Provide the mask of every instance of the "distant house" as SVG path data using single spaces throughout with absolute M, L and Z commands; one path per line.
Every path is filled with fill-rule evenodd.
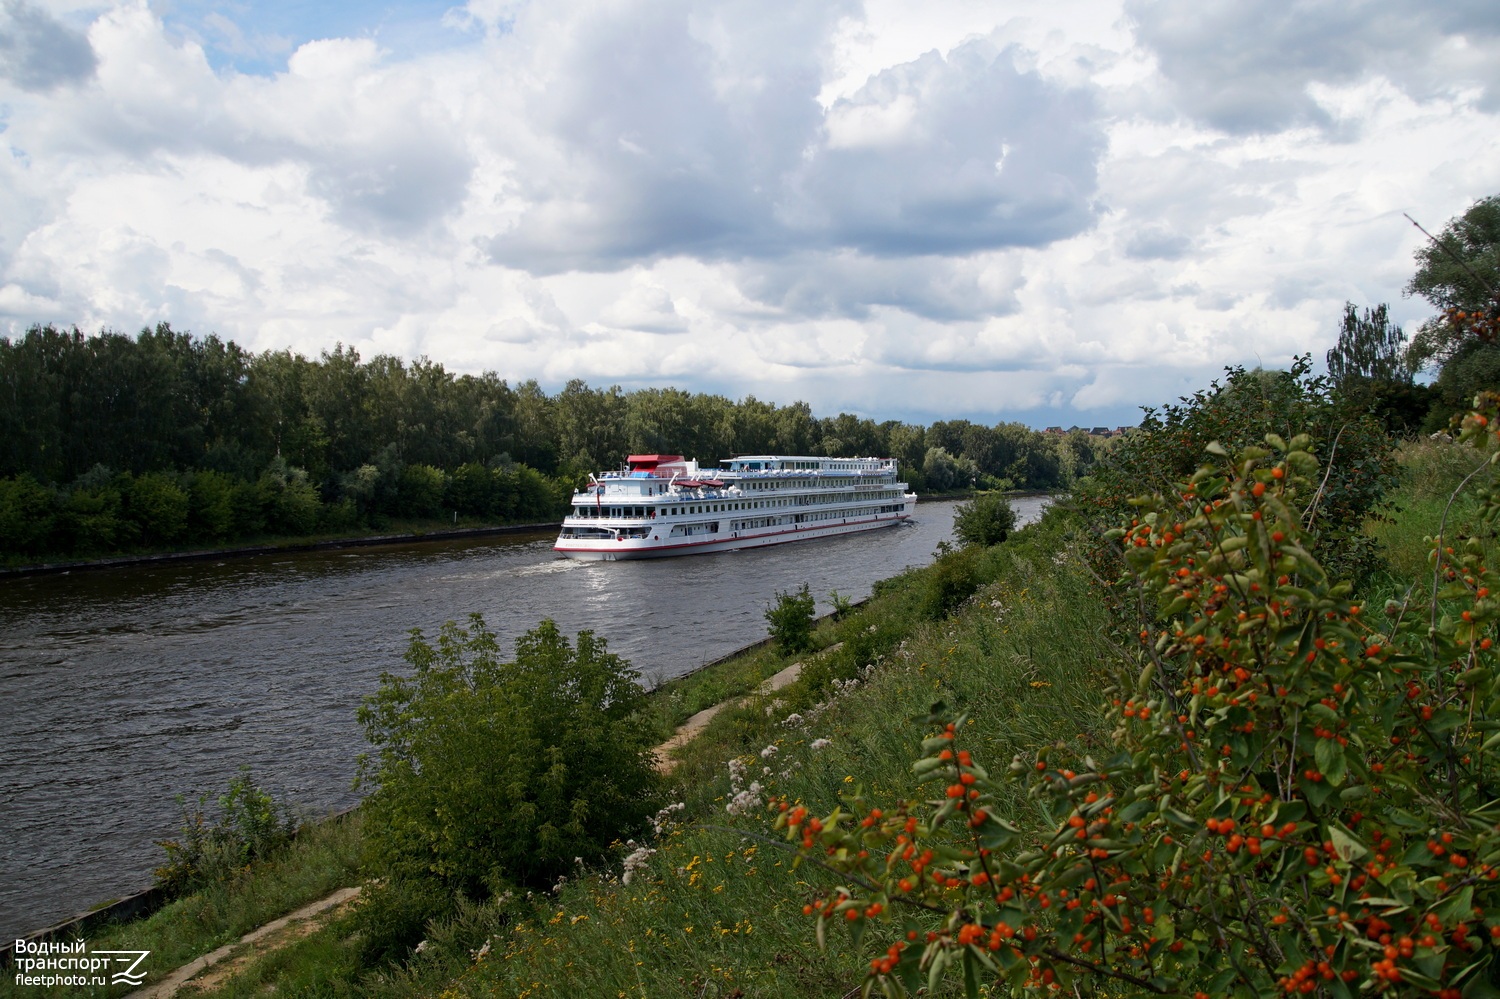
M 1067 433 L 1073 433 L 1078 432 L 1082 429 L 1076 425 L 1074 425 L 1069 427 Z
M 1088 432 L 1092 436 L 1098 436 L 1107 437 L 1111 436 L 1111 432 L 1109 428 L 1105 427 L 1094 427 Z
M 1052 426 L 1045 429 L 1044 433 L 1051 435 L 1060 435 L 1064 434 L 1064 430 L 1059 426 Z

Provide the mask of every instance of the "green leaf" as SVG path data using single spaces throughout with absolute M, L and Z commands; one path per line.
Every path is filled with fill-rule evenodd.
M 1318 739 L 1315 748 L 1315 757 L 1319 771 L 1323 774 L 1325 782 L 1333 787 L 1338 787 L 1343 781 L 1347 770 L 1344 749 L 1335 739 Z
M 1346 863 L 1351 862 L 1367 854 L 1368 850 L 1357 838 L 1354 834 L 1341 824 L 1335 821 L 1330 821 L 1326 830 L 1334 848 L 1336 855 Z

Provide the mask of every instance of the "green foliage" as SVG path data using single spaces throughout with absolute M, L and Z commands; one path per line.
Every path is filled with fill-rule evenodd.
M 299 468 L 288 467 L 279 457 L 259 478 L 255 486 L 256 498 L 266 526 L 271 531 L 293 535 L 310 533 L 316 527 L 322 502 L 317 491 L 308 481 L 305 472 Z
M 1341 391 L 1358 381 L 1394 382 L 1411 383 L 1412 373 L 1406 362 L 1405 350 L 1406 336 L 1401 327 L 1390 323 L 1387 304 L 1383 303 L 1372 309 L 1366 308 L 1362 317 L 1354 303 L 1346 303 L 1337 344 L 1325 355 L 1329 373 L 1335 388 Z
M 441 513 L 446 486 L 446 477 L 441 470 L 427 465 L 406 465 L 401 474 L 399 484 L 399 510 L 404 516 L 435 517 Z
M 974 593 L 984 581 L 982 570 L 983 548 L 967 546 L 955 550 L 946 545 L 940 546 L 938 555 L 928 572 L 922 602 L 922 613 L 930 620 L 939 620 L 947 616 Z
M 1431 393 L 1428 388 L 1414 383 L 1406 346 L 1406 336 L 1401 327 L 1390 323 L 1387 304 L 1381 304 L 1360 314 L 1352 303 L 1347 302 L 1337 343 L 1325 356 L 1335 393 L 1355 410 L 1370 412 L 1390 434 L 1409 434 L 1421 428 L 1431 405 Z
M 36 555 L 46 550 L 55 519 L 55 498 L 52 492 L 38 482 L 27 472 L 13 478 L 0 480 L 0 554 Z
M 784 654 L 796 654 L 812 648 L 812 631 L 815 618 L 815 599 L 811 596 L 808 584 L 804 583 L 799 590 L 792 592 L 777 591 L 775 604 L 767 607 L 764 613 L 771 635 Z
M 989 492 L 978 495 L 970 501 L 959 505 L 955 511 L 953 528 L 954 534 L 963 545 L 986 547 L 1001 543 L 1016 529 L 1016 515 L 1004 493 Z
M 1407 293 L 1420 295 L 1439 309 L 1458 308 L 1474 309 L 1486 305 L 1500 284 L 1500 194 L 1478 199 L 1461 215 L 1449 221 L 1437 236 L 1437 243 L 1428 242 L 1421 245 L 1416 254 L 1418 269 L 1406 287 Z
M 1076 493 L 1080 507 L 1096 513 L 1101 530 L 1130 515 L 1133 498 L 1143 492 L 1162 494 L 1174 489 L 1174 481 L 1193 474 L 1210 442 L 1232 451 L 1260 445 L 1268 432 L 1289 438 L 1303 432 L 1310 434 L 1327 475 L 1305 499 L 1304 522 L 1310 524 L 1313 552 L 1325 568 L 1339 577 L 1362 578 L 1380 567 L 1378 550 L 1362 529 L 1367 518 L 1379 515 L 1394 467 L 1388 434 L 1372 416 L 1334 393 L 1328 378 L 1310 376 L 1311 360 L 1304 355 L 1287 372 L 1226 368 L 1226 379 L 1160 410 L 1147 410 L 1139 429 L 1123 438 Z M 1102 549 L 1095 549 L 1100 573 L 1113 577 L 1118 569 Z
M 60 518 L 61 533 L 68 539 L 62 550 L 84 553 L 105 552 L 130 541 L 128 524 L 122 518 L 122 497 L 109 471 L 101 466 L 79 478 L 66 493 Z
M 194 537 L 207 541 L 221 540 L 231 535 L 235 526 L 235 513 L 234 502 L 235 480 L 227 474 L 211 470 L 204 470 L 193 475 L 188 489 L 190 502 L 189 515 L 189 530 Z
M 575 858 L 595 859 L 617 838 L 636 830 L 651 813 L 656 779 L 648 755 L 649 729 L 636 721 L 643 694 L 633 670 L 585 630 L 573 647 L 550 620 L 516 640 L 515 661 L 502 662 L 494 633 L 474 614 L 467 629 L 449 622 L 432 645 L 415 630 L 406 656 L 412 675 L 384 674 L 380 689 L 361 706 L 358 718 L 375 752 L 361 761 L 360 783 L 372 789 L 363 807 L 377 871 L 393 880 L 430 881 L 441 886 L 443 896 L 485 897 L 502 885 L 544 886 L 576 865 Z
M 934 492 L 971 488 L 978 480 L 980 473 L 978 467 L 972 460 L 962 456 L 956 457 L 943 447 L 931 447 L 926 452 L 922 467 L 923 479 L 927 487 Z
M 290 841 L 296 825 L 288 809 L 278 806 L 272 797 L 255 783 L 247 767 L 242 767 L 240 773 L 229 782 L 226 792 L 217 799 L 219 817 L 211 823 L 206 813 L 206 795 L 190 806 L 180 795 L 178 801 L 183 820 L 177 839 L 157 841 L 167 855 L 166 863 L 154 870 L 156 881 L 173 895 L 181 895 L 209 884 L 226 882 L 240 875 L 253 862 L 270 858 Z
M 809 905 L 821 943 L 830 922 L 848 925 L 856 948 L 881 937 L 866 986 L 905 996 L 958 972 L 966 993 L 1071 990 L 1091 978 L 1162 994 L 1261 996 L 1277 993 L 1490 995 L 1500 918 L 1500 816 L 1491 777 L 1500 759 L 1500 651 L 1493 646 L 1500 621 L 1500 573 L 1485 562 L 1481 543 L 1434 540 L 1434 583 L 1379 619 L 1314 559 L 1301 512 L 1322 478 L 1309 438 L 1272 435 L 1233 454 L 1215 445 L 1210 464 L 1161 493 L 1140 497 L 1131 526 L 1111 533 L 1124 547 L 1129 603 L 1141 609 L 1136 654 L 1121 662 L 1106 714 L 1115 731 L 1104 756 L 1066 762 L 1054 747 L 1014 757 L 1003 775 L 987 771 L 968 736 L 967 717 L 936 704 L 914 773 L 930 790 L 878 809 L 856 788 L 826 815 L 783 801 L 776 825 L 808 857 L 838 873 L 844 883 Z M 1464 436 L 1492 453 L 1500 396 L 1489 394 L 1464 424 Z M 1004 821 L 1000 804 L 1024 788 L 1035 804 L 1034 819 Z M 1484 517 L 1500 518 L 1500 502 L 1489 496 Z
M 133 477 L 125 497 L 128 516 L 137 524 L 141 540 L 148 545 L 170 545 L 182 538 L 187 529 L 190 504 L 188 493 L 179 486 L 174 477 L 161 473 L 153 472 Z
M 1500 385 L 1500 345 L 1490 342 L 1474 341 L 1456 350 L 1443 365 L 1437 379 L 1431 387 L 1432 401 L 1431 411 L 1423 427 L 1426 432 L 1447 431 L 1453 419 L 1464 414 L 1477 393 Z
M 1441 315 L 1423 324 L 1411 347 L 1413 366 L 1445 361 L 1472 340 L 1472 332 L 1464 321 L 1469 313 L 1488 313 L 1500 303 L 1500 217 L 1500 196 L 1491 196 L 1478 200 L 1461 215 L 1449 221 L 1436 237 L 1436 241 L 1423 243 L 1416 254 L 1418 269 L 1404 291 L 1421 296 L 1438 309 Z

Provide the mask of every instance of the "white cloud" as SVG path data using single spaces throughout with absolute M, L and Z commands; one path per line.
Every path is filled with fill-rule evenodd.
M 132 329 L 158 321 L 232 337 L 251 349 L 291 347 L 314 354 L 336 342 L 520 378 L 682 386 L 901 418 L 1023 418 L 1039 424 L 1130 421 L 1133 411 L 1204 384 L 1226 363 L 1275 364 L 1331 346 L 1342 302 L 1387 302 L 1409 328 L 1425 314 L 1422 303 L 1398 298 L 1420 238 L 1401 212 L 1435 227 L 1500 186 L 1500 13 L 1475 0 L 1416 7 L 1397 0 L 1251 5 L 1181 0 L 1065 0 L 1021 12 L 971 0 L 823 4 L 593 0 L 541 5 L 476 0 L 431 26 L 451 43 L 419 52 L 373 29 L 338 37 L 240 15 L 179 28 L 136 0 L 89 12 L 4 0 L 0 23 L 0 332 L 43 322 Z M 286 59 L 255 75 L 233 69 L 235 55 Z

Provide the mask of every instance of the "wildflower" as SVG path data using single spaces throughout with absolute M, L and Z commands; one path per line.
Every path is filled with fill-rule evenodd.
M 831 740 L 824 738 L 820 738 L 813 741 L 810 745 L 810 749 L 816 751 L 826 748 L 831 745 Z
M 759 782 L 752 782 L 748 788 L 739 791 L 734 795 L 726 806 L 726 812 L 732 816 L 740 816 L 759 809 L 762 805 L 760 794 L 762 787 Z
M 793 713 L 783 720 L 782 724 L 788 727 L 793 727 L 800 726 L 804 721 L 803 715 L 797 713 Z
M 622 883 L 629 885 L 636 872 L 645 868 L 649 859 L 656 851 L 648 847 L 641 846 L 627 856 L 624 860 L 623 874 L 621 879 Z
M 676 802 L 663 807 L 652 819 L 653 830 L 656 835 L 660 836 L 669 823 L 672 815 L 677 812 L 684 811 L 686 806 L 684 802 Z
M 762 749 L 759 754 L 762 759 L 769 759 L 773 757 L 779 752 L 779 748 L 775 744 L 771 744 Z

